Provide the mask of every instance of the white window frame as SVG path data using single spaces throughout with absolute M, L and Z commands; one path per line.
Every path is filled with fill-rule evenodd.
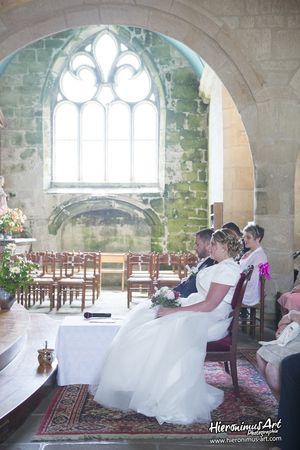
M 135 107 L 145 101 L 151 102 L 156 109 L 157 113 L 156 151 L 157 179 L 153 182 L 136 182 L 131 175 L 131 180 L 127 183 L 121 181 L 114 183 L 104 180 L 104 182 L 84 182 L 79 178 L 75 182 L 63 181 L 54 181 L 53 173 L 55 158 L 54 138 L 52 143 L 51 173 L 48 188 L 48 192 L 71 192 L 75 193 L 84 192 L 113 192 L 117 193 L 136 192 L 155 192 L 162 191 L 164 187 L 164 143 L 165 109 L 161 86 L 157 87 L 157 81 L 159 85 L 159 78 L 157 73 L 153 74 L 153 64 L 151 64 L 151 70 L 147 69 L 145 62 L 141 60 L 143 66 L 149 75 L 151 80 L 152 86 L 151 94 L 145 99 L 139 102 L 133 103 L 128 103 L 131 113 L 131 123 Z M 130 144 L 131 166 L 133 163 L 134 158 L 133 149 L 134 145 L 133 141 L 134 129 L 132 125 L 130 133 L 131 137 Z M 55 129 L 54 125 L 55 109 L 58 103 L 55 103 L 52 112 L 52 136 L 54 137 Z M 60 72 L 60 76 L 72 57 L 81 50 L 77 48 L 71 55 Z M 73 102 L 78 109 L 78 116 L 80 119 L 80 110 L 84 107 L 85 103 L 80 104 Z M 57 86 L 57 95 L 62 95 L 59 91 L 60 85 L 58 81 Z M 103 30 L 96 39 L 109 31 Z M 122 41 L 114 35 L 114 38 L 118 40 L 121 45 Z M 81 48 L 88 46 L 86 41 Z M 105 116 L 107 119 L 107 112 L 108 108 L 105 108 L 106 112 Z M 135 52 L 130 47 L 129 52 Z M 107 152 L 107 145 L 105 145 L 105 152 Z M 77 148 L 80 156 L 80 147 Z M 96 101 L 93 97 L 90 101 Z M 77 145 L 80 146 L 80 138 Z M 110 30 L 108 34 L 112 34 Z M 81 130 L 79 125 L 78 130 Z

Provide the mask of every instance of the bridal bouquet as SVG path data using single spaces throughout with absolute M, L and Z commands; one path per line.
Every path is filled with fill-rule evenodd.
M 159 289 L 156 288 L 156 291 L 153 296 L 151 300 L 152 302 L 152 307 L 158 306 L 169 307 L 177 307 L 182 305 L 178 302 L 178 299 L 180 295 L 178 292 L 174 292 L 174 291 L 167 287 L 163 287 Z

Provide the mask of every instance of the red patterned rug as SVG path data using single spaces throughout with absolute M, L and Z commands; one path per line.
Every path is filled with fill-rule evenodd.
M 180 438 L 198 439 L 215 437 L 214 433 L 209 432 L 209 424 L 197 423 L 188 426 L 167 424 L 159 425 L 156 420 L 131 411 L 125 412 L 107 409 L 93 401 L 93 397 L 89 394 L 87 385 L 72 385 L 58 388 L 43 418 L 33 441 L 61 440 L 71 440 L 82 441 L 145 438 Z M 267 385 L 255 367 L 255 350 L 245 350 L 239 355 L 238 364 L 239 381 L 241 396 L 238 401 L 235 397 L 230 376 L 224 371 L 224 366 L 219 363 L 212 363 L 206 364 L 207 382 L 224 390 L 225 394 L 225 400 L 212 414 L 212 421 L 218 421 L 224 424 L 258 424 L 260 420 L 264 422 L 269 418 L 276 421 L 277 407 L 277 402 Z M 223 433 L 223 436 L 242 436 L 247 432 L 239 431 Z

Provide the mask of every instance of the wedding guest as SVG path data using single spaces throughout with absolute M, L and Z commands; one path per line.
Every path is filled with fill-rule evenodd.
M 222 228 L 226 228 L 230 229 L 235 233 L 239 240 L 240 239 L 241 239 L 243 235 L 243 234 L 238 226 L 238 225 L 233 222 L 227 222 L 229 223 L 224 223 L 222 226 Z M 248 249 L 246 248 L 244 240 L 242 240 L 242 247 L 241 251 L 234 260 L 239 261 L 243 254 L 245 254 Z
M 236 235 L 239 240 L 242 236 L 242 233 L 239 228 L 238 225 L 233 222 L 227 222 L 229 223 L 224 223 L 222 226 L 222 228 L 227 228 L 232 230 Z
M 280 305 L 282 314 L 286 314 L 291 310 L 299 310 L 300 312 L 300 285 L 298 284 L 289 292 L 284 293 L 279 297 L 277 301 Z
M 199 259 L 197 266 L 197 272 L 190 275 L 179 284 L 172 289 L 179 293 L 183 297 L 188 297 L 192 293 L 197 292 L 196 281 L 196 276 L 199 271 L 211 266 L 216 262 L 210 257 L 210 241 L 214 230 L 206 228 L 196 233 L 195 246 L 194 248 L 196 252 Z
M 264 345 L 257 351 L 256 356 L 258 366 L 260 370 L 274 394 L 278 397 L 280 391 L 281 381 L 280 373 L 281 363 L 284 358 L 292 354 L 298 353 L 300 350 L 300 334 L 284 346 L 281 346 L 276 343 L 268 345 Z M 278 324 L 278 328 L 276 332 L 276 337 L 279 337 L 286 326 L 292 322 L 300 323 L 300 311 L 290 311 L 287 315 L 283 316 Z
M 243 305 L 248 306 L 254 306 L 260 302 L 260 282 L 259 275 L 260 277 L 259 266 L 260 263 L 265 263 L 268 261 L 267 256 L 264 251 L 261 245 L 261 242 L 264 236 L 264 229 L 258 225 L 250 224 L 243 229 L 243 238 L 245 245 L 249 250 L 240 258 L 239 262 L 241 271 L 245 270 L 249 265 L 253 265 L 254 269 L 250 280 L 247 286 L 244 296 L 243 301 Z
M 211 420 L 210 412 L 222 403 L 224 395 L 223 391 L 206 383 L 204 372 L 204 363 L 207 341 L 224 338 L 231 320 L 228 316 L 232 310 L 231 302 L 236 285 L 240 277 L 240 267 L 233 259 L 240 250 L 240 245 L 232 230 L 216 230 L 211 237 L 211 257 L 219 263 L 198 272 L 196 281 L 198 293 L 191 294 L 192 297 L 198 296 L 198 302 L 182 307 L 167 308 L 159 306 L 151 307 L 151 300 L 146 300 L 128 313 L 116 336 L 113 341 L 101 372 L 99 383 L 93 399 L 104 406 L 127 410 L 133 410 L 150 417 L 155 417 L 159 423 L 189 424 L 195 422 L 207 422 Z

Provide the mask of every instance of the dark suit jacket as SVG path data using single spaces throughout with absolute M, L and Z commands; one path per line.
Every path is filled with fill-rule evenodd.
M 192 293 L 193 293 L 197 292 L 196 283 L 196 276 L 191 275 L 185 280 L 172 289 L 175 290 L 173 291 L 179 292 L 181 297 L 187 297 Z M 198 271 L 198 272 L 203 269 L 211 266 L 216 263 L 213 259 L 209 258 L 208 258 L 199 266 Z

